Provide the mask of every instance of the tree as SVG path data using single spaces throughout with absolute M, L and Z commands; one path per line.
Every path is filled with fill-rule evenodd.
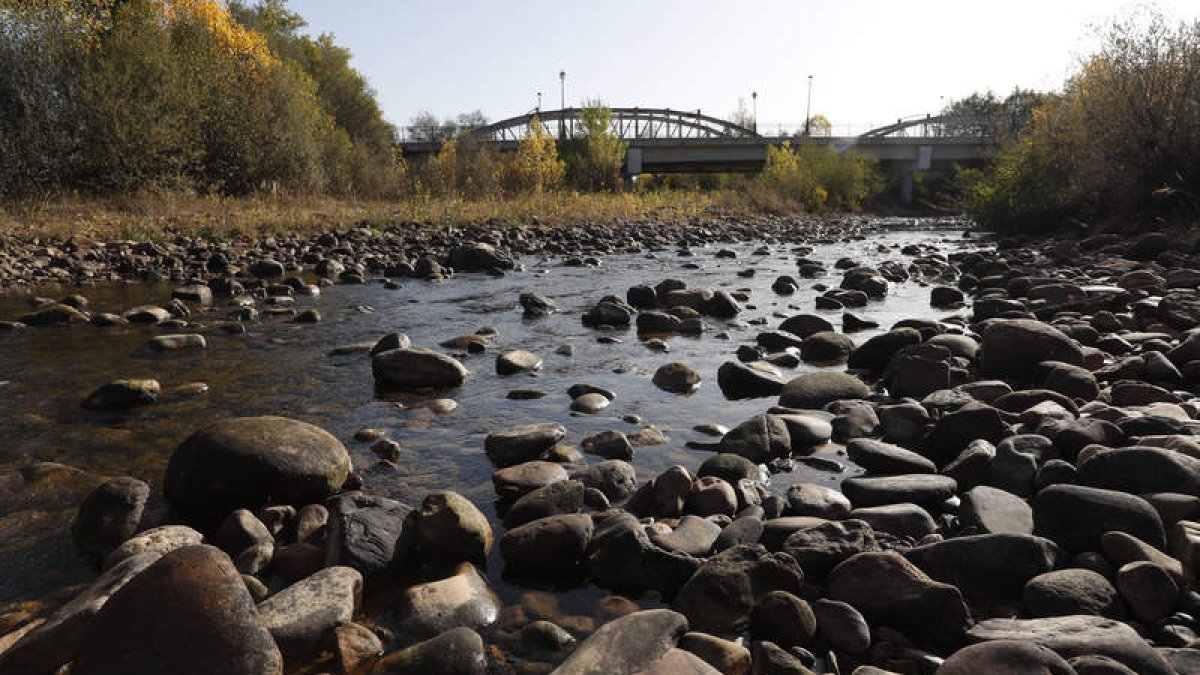
M 580 188 L 594 191 L 619 189 L 622 183 L 621 170 L 624 162 L 627 145 L 612 130 L 613 112 L 600 99 L 586 100 L 580 112 L 580 138 L 567 141 L 565 150 L 567 169 L 572 182 Z
M 539 118 L 535 116 L 530 121 L 527 134 L 520 142 L 516 153 L 502 166 L 502 182 L 508 191 L 520 193 L 540 193 L 560 185 L 565 174 L 565 164 L 559 158 L 557 147 L 553 137 L 544 127 Z
M 828 137 L 832 135 L 832 124 L 828 118 L 821 114 L 817 114 L 809 118 L 807 126 L 808 134 L 815 137 Z

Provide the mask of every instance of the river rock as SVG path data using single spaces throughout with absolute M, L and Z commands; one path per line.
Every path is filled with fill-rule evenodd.
M 817 620 L 811 607 L 806 601 L 786 591 L 774 590 L 765 594 L 754 607 L 750 616 L 750 630 L 755 639 L 771 641 L 785 648 L 796 646 L 810 648 L 816 643 Z
M 21 316 L 18 321 L 22 324 L 30 326 L 44 326 L 85 323 L 89 322 L 89 316 L 78 309 L 64 304 L 53 304 L 40 308 L 33 312 Z
M 557 481 L 566 480 L 571 476 L 560 464 L 546 461 L 534 460 L 499 469 L 493 473 L 492 479 L 497 495 L 503 499 L 515 499 L 533 490 Z
M 416 529 L 417 543 L 424 560 L 451 564 L 467 560 L 484 565 L 493 541 L 493 532 L 485 515 L 471 502 L 460 494 L 450 491 L 437 491 L 426 496 L 413 518 Z
M 210 546 L 189 546 L 169 552 L 120 588 L 98 612 L 72 672 L 82 675 L 134 675 L 158 673 L 189 674 L 269 675 L 283 673 L 282 657 L 269 632 L 261 624 L 257 610 L 236 569 L 225 554 Z
M 498 374 L 503 376 L 540 370 L 543 363 L 542 358 L 528 351 L 522 350 L 513 350 L 499 355 L 496 360 L 496 370 Z
M 732 485 L 720 478 L 713 476 L 697 477 L 693 483 L 691 492 L 687 497 L 684 509 L 687 513 L 693 514 L 704 518 L 721 515 L 732 517 L 737 510 L 739 502 L 737 494 Z
M 837 565 L 854 555 L 865 552 L 879 550 L 872 527 L 862 520 L 852 519 L 828 522 L 794 532 L 783 541 L 782 550 L 792 556 L 809 576 L 822 579 Z
M 203 335 L 197 334 L 169 334 L 154 337 L 148 343 L 150 348 L 156 351 L 173 351 L 187 349 L 203 349 L 207 347 L 207 340 Z
M 485 675 L 487 671 L 487 654 L 483 640 L 475 631 L 465 627 L 456 627 L 448 630 L 435 637 L 387 655 L 381 660 L 376 672 L 388 673 L 396 675 L 423 675 L 434 673 L 441 675 Z
M 921 336 L 919 332 L 912 328 L 897 328 L 869 339 L 859 346 L 848 357 L 848 367 L 854 369 L 881 372 L 887 367 L 896 353 L 907 347 L 920 344 Z
M 959 519 L 964 527 L 971 527 L 982 534 L 1033 534 L 1033 511 L 1026 501 L 1009 492 L 987 486 L 978 486 L 962 494 L 962 501 L 959 512 Z
M 726 398 L 737 399 L 778 396 L 784 385 L 783 381 L 775 374 L 762 369 L 734 361 L 727 361 L 718 368 L 718 385 Z
M 285 588 L 261 603 L 258 608 L 260 622 L 271 634 L 287 662 L 294 663 L 315 653 L 322 643 L 330 640 L 337 625 L 351 622 L 361 600 L 363 578 L 359 572 L 349 567 L 329 567 Z
M 652 609 L 632 613 L 605 624 L 593 633 L 554 671 L 552 675 L 634 675 L 638 673 L 663 672 L 652 667 L 672 649 L 688 629 L 688 621 L 682 614 L 666 609 Z
M 1015 640 L 997 640 L 963 648 L 950 656 L 937 670 L 935 675 L 973 675 L 985 673 L 1018 673 L 1032 675 L 1076 675 L 1076 671 L 1061 657 L 1053 651 L 1043 646 Z
M 619 431 L 608 430 L 584 439 L 582 445 L 587 453 L 597 455 L 608 460 L 618 460 L 629 461 L 633 459 L 634 450 L 625 434 Z
M 1179 594 L 1179 588 L 1168 572 L 1157 564 L 1149 561 L 1136 561 L 1124 565 L 1117 571 L 1116 586 L 1134 617 L 1145 623 L 1152 624 L 1162 619 L 1175 607 Z
M 1079 615 L 1031 619 L 1013 619 L 997 618 L 981 621 L 968 631 L 968 639 L 974 642 L 989 642 L 997 640 L 1015 640 L 1047 647 L 1064 658 L 1098 654 L 1115 659 L 1141 675 L 1172 675 L 1174 671 L 1162 656 L 1151 647 L 1129 626 L 1120 622 L 1100 617 Z
M 529 461 L 541 459 L 556 444 L 566 436 L 566 429 L 561 425 L 554 423 L 539 423 L 520 426 L 489 434 L 485 440 L 485 452 L 496 466 L 503 468 Z
M 509 530 L 500 538 L 500 549 L 506 564 L 507 573 L 513 576 L 531 578 L 556 578 L 570 576 L 583 560 L 594 529 L 592 520 L 588 515 L 574 514 L 565 514 L 541 518 Z
M 779 405 L 790 408 L 818 409 L 833 401 L 847 399 L 862 399 L 869 395 L 870 390 L 862 380 L 846 373 L 825 371 L 803 374 L 785 384 L 780 396 Z
M 1052 570 L 1067 557 L 1065 553 L 1049 540 L 1027 534 L 985 534 L 954 538 L 913 548 L 904 555 L 933 579 L 955 585 L 966 596 L 975 602 L 1001 604 L 1011 607 L 1019 606 L 1026 583 L 1031 579 Z
M 712 476 L 718 477 L 733 485 L 744 479 L 755 481 L 760 480 L 760 469 L 756 463 L 740 455 L 732 453 L 719 453 L 709 457 L 702 462 L 697 472 L 697 477 Z
M 944 467 L 957 457 L 968 444 L 975 440 L 982 439 L 995 444 L 1009 433 L 1008 428 L 997 409 L 981 402 L 973 401 L 950 413 L 938 420 L 922 442 L 923 454 L 931 459 L 938 467 Z
M 1022 592 L 1023 604 L 1029 616 L 1036 618 L 1057 616 L 1092 615 L 1121 619 L 1125 617 L 1125 608 L 1117 590 L 1108 579 L 1094 571 L 1085 569 L 1062 569 L 1041 574 L 1029 580 Z
M 102 569 L 108 570 L 116 566 L 126 559 L 146 553 L 153 553 L 160 557 L 166 553 L 182 547 L 199 545 L 204 535 L 189 527 L 180 525 L 166 525 L 144 531 L 128 539 L 105 557 Z
M 812 603 L 812 608 L 822 637 L 835 649 L 851 654 L 862 654 L 870 648 L 871 642 L 870 628 L 861 613 L 852 606 L 846 603 L 822 598 Z
M 749 650 L 741 644 L 699 632 L 687 632 L 679 639 L 679 647 L 699 657 L 723 675 L 749 675 L 751 666 L 751 655 Z
M 581 482 L 574 480 L 568 480 L 553 483 L 534 490 L 519 498 L 504 515 L 504 523 L 506 527 L 513 528 L 547 516 L 576 513 L 582 509 L 585 489 Z
M 122 477 L 108 481 L 90 493 L 83 501 L 72 525 L 71 532 L 76 545 L 85 553 L 100 561 L 137 532 L 150 491 L 146 483 L 130 477 Z
M 850 518 L 864 521 L 877 532 L 881 532 L 907 538 L 915 541 L 938 531 L 938 525 L 927 510 L 913 503 L 900 503 L 880 506 L 854 508 L 850 514 Z
M 797 593 L 803 573 L 794 560 L 786 554 L 770 553 L 760 545 L 743 545 L 731 548 L 709 558 L 683 586 L 672 603 L 672 608 L 686 616 L 695 629 L 716 634 L 736 633 L 748 626 L 750 613 L 759 600 L 773 589 Z
M 804 339 L 801 349 L 801 356 L 804 361 L 817 363 L 838 363 L 846 360 L 855 347 L 853 340 L 847 336 L 833 331 L 822 331 L 811 335 Z
M 817 315 L 807 314 L 801 314 L 790 317 L 777 327 L 781 331 L 787 332 L 797 336 L 802 339 L 819 332 L 834 332 L 834 326 L 825 318 Z
M 1044 361 L 1057 361 L 1076 366 L 1083 365 L 1083 355 L 1079 345 L 1056 328 L 1043 322 L 1029 319 L 998 319 L 989 322 L 982 332 L 980 366 L 981 372 L 1003 376 L 1007 376 L 1026 381 L 1032 381 L 1037 375 L 1038 364 Z
M 1171 492 L 1200 496 L 1200 460 L 1175 451 L 1152 447 L 1135 446 L 1108 450 L 1094 455 L 1079 464 L 1079 482 L 1084 485 L 1137 494 Z
M 149 379 L 122 379 L 112 381 L 100 387 L 89 395 L 83 403 L 83 407 L 94 410 L 125 410 L 135 407 L 154 403 L 161 393 L 161 386 L 157 380 Z
M 595 414 L 607 408 L 611 403 L 611 399 L 599 393 L 587 393 L 573 399 L 570 405 L 571 411 L 587 414 Z
M 868 473 L 877 475 L 902 474 L 936 473 L 937 469 L 932 461 L 916 453 L 901 447 L 873 439 L 857 438 L 846 442 L 846 449 L 849 459 L 865 469 Z
M 866 552 L 855 555 L 840 564 L 829 574 L 827 587 L 830 598 L 848 603 L 857 609 L 875 626 L 887 626 L 911 636 L 941 644 L 955 644 L 959 642 L 970 624 L 970 615 L 959 590 L 951 585 L 934 581 L 899 554 L 892 552 Z
M 129 556 L 106 570 L 82 592 L 48 617 L 46 621 L 24 635 L 6 651 L 0 654 L 0 673 L 52 673 L 76 657 L 91 631 L 95 617 L 112 595 L 163 555 L 158 552 L 147 552 Z
M 633 494 L 637 486 L 637 476 L 635 468 L 629 462 L 621 460 L 608 460 L 588 465 L 574 472 L 569 477 L 579 481 L 587 488 L 594 488 L 603 493 L 609 500 L 614 502 L 622 500 Z
M 327 528 L 325 562 L 326 566 L 341 565 L 352 567 L 368 577 L 397 569 L 404 563 L 412 547 L 415 537 L 409 516 L 412 508 L 395 500 L 356 492 L 340 496 L 331 502 Z
M 792 449 L 795 452 L 804 452 L 829 441 L 833 433 L 832 424 L 828 421 L 812 415 L 791 413 L 777 415 L 785 424 L 788 430 Z
M 718 445 L 719 452 L 740 455 L 755 463 L 765 463 L 774 458 L 790 456 L 792 447 L 790 435 L 786 423 L 776 415 L 761 414 L 747 420 L 725 434 Z
M 1054 361 L 1046 361 L 1039 365 L 1043 374 L 1042 385 L 1047 389 L 1060 393 L 1071 398 L 1078 398 L 1088 401 L 1095 400 L 1099 395 L 1100 389 L 1095 376 L 1092 372 L 1081 366 Z
M 414 348 L 399 348 L 376 353 L 372 359 L 372 371 L 376 385 L 387 389 L 408 390 L 451 388 L 461 386 L 469 373 L 461 363 L 451 357 L 424 349 Z
M 1109 531 L 1126 532 L 1160 549 L 1165 546 L 1165 535 L 1160 517 L 1150 504 L 1141 498 L 1127 493 L 1076 485 L 1054 485 L 1044 489 L 1037 494 L 1032 503 L 1036 534 L 1051 539 L 1071 552 L 1099 551 L 1102 534 Z
M 653 384 L 662 390 L 674 393 L 686 394 L 695 391 L 701 384 L 701 374 L 688 364 L 677 362 L 672 362 L 659 367 L 652 378 Z
M 193 433 L 170 457 L 164 480 L 164 495 L 183 514 L 203 522 L 218 521 L 231 511 L 240 507 L 256 509 L 269 503 L 302 505 L 322 501 L 340 489 L 351 469 L 349 454 L 341 442 L 324 430 L 301 421 L 280 417 L 265 416 L 223 419 Z
M 913 503 L 921 505 L 929 505 L 936 504 L 954 495 L 957 485 L 953 478 L 934 474 L 908 474 L 880 477 L 857 477 L 846 479 L 842 484 L 842 490 L 855 507 L 867 507 L 903 503 Z
M 493 269 L 510 270 L 516 266 L 512 257 L 500 251 L 490 244 L 481 242 L 473 242 L 457 246 L 451 249 L 447 259 L 447 264 L 456 271 L 469 272 L 485 272 Z
M 477 631 L 493 625 L 499 616 L 499 600 L 488 586 L 486 581 L 471 563 L 462 563 L 451 576 L 444 579 L 416 584 L 405 589 L 400 596 L 397 608 L 397 620 L 399 628 L 403 633 L 419 637 L 435 636 L 451 628 L 466 627 Z
M 704 557 L 708 555 L 721 531 L 720 526 L 704 518 L 694 515 L 684 515 L 676 528 L 665 531 L 651 530 L 649 537 L 652 543 L 667 550 L 696 557 Z
M 813 516 L 833 520 L 839 520 L 847 517 L 851 509 L 850 500 L 839 491 L 829 487 L 813 483 L 799 483 L 789 487 L 786 493 L 787 505 L 787 514 L 793 516 Z

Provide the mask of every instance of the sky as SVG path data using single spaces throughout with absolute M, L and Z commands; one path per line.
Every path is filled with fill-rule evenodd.
M 760 132 L 802 126 L 807 106 L 831 120 L 834 134 L 853 134 L 906 117 L 937 112 L 944 103 L 986 89 L 1005 95 L 1015 87 L 1056 90 L 1096 44 L 1094 28 L 1135 8 L 1128 0 L 1013 0 L 982 3 L 975 0 L 840 0 L 626 0 L 620 3 L 571 0 L 291 0 L 288 6 L 305 17 L 313 34 L 329 32 L 354 53 L 353 64 L 370 80 L 388 120 L 402 127 L 423 109 L 443 118 L 478 109 L 493 121 L 534 110 L 540 90 L 544 110 L 560 107 L 560 71 L 565 71 L 565 97 L 568 107 L 596 98 L 613 107 L 654 107 L 691 110 L 726 118 L 743 102 L 748 112 L 757 112 Z M 1171 19 L 1197 20 L 1200 12 L 1197 0 L 1160 0 L 1154 5 Z

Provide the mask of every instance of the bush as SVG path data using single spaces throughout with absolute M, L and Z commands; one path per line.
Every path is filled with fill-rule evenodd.
M 760 197 L 765 201 L 776 202 L 780 198 L 810 211 L 856 209 L 860 208 L 865 200 L 877 192 L 882 185 L 874 160 L 857 155 L 852 149 L 844 154 L 829 145 L 801 139 L 796 145 L 786 142 L 781 146 L 768 148 L 767 163 L 757 180 Z M 775 198 L 769 199 L 762 193 L 763 189 Z M 778 210 L 777 203 L 771 209 Z
M 1085 61 L 1080 71 L 1067 82 L 1063 92 L 1039 105 L 1023 138 L 1006 146 L 992 168 L 981 175 L 966 174 L 966 211 L 986 227 L 1034 229 L 1062 222 L 1067 215 L 1089 220 L 1099 218 L 1147 219 L 1193 216 L 1200 211 L 1200 105 L 1200 22 L 1171 24 L 1158 13 L 1139 13 L 1111 24 L 1103 34 L 1100 51 Z

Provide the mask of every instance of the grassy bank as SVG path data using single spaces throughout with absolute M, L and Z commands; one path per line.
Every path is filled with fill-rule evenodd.
M 151 240 L 180 235 L 229 240 L 347 228 L 364 224 L 376 227 L 399 223 L 464 224 L 485 222 L 557 226 L 634 220 L 678 223 L 719 214 L 746 214 L 752 207 L 733 192 L 671 192 L 587 194 L 560 192 L 480 200 L 451 197 L 413 198 L 399 201 L 346 199 L 308 196 L 266 196 L 228 197 L 179 194 L 140 194 L 112 198 L 64 197 L 0 203 L 0 234 L 24 239 L 39 238 L 63 241 L 75 235 L 105 240 Z

